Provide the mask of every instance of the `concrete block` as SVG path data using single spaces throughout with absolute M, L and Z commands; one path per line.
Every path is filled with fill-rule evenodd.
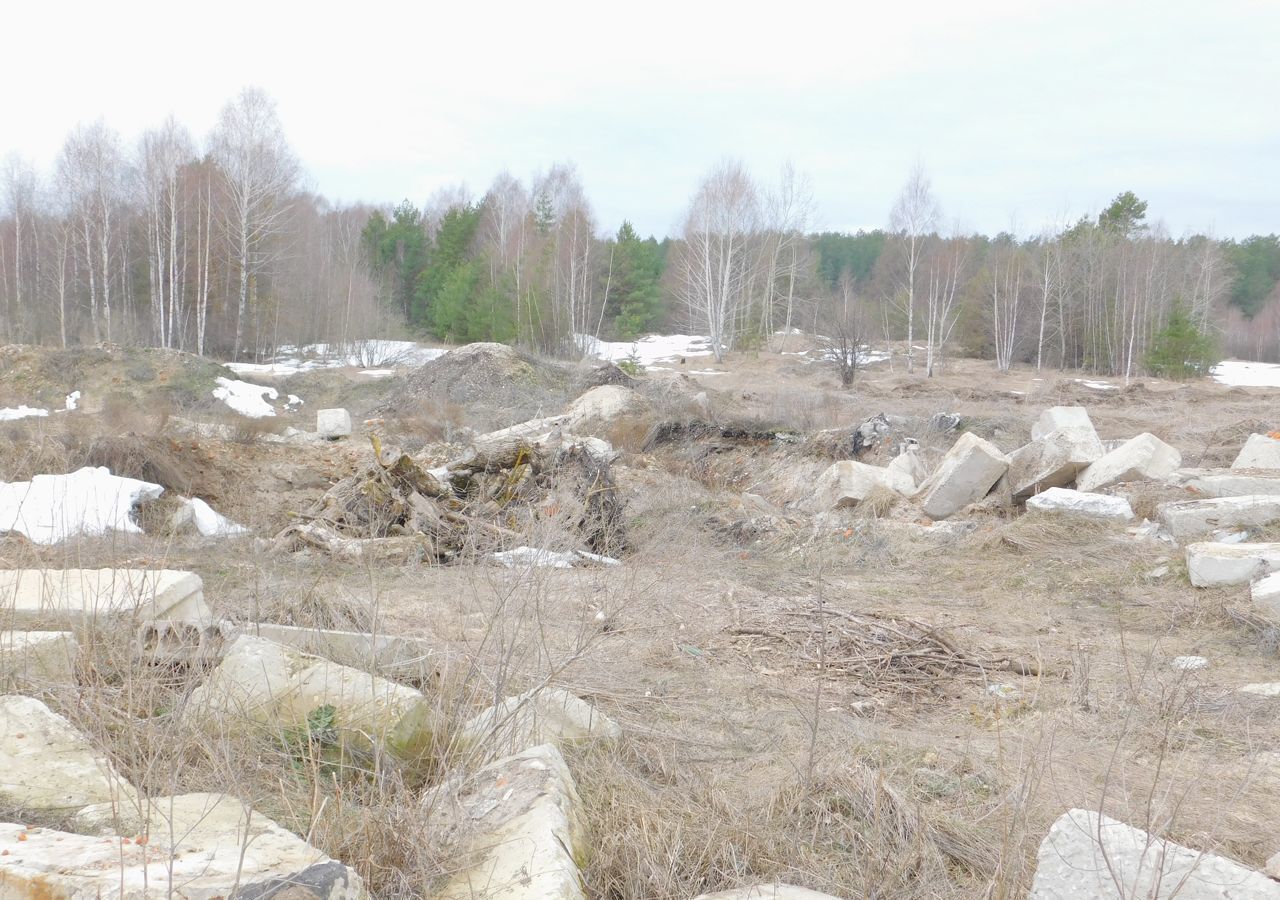
M 345 409 L 334 408 L 317 410 L 317 433 L 321 438 L 334 439 L 350 436 L 353 428 L 350 413 Z
M 1211 498 L 1164 503 L 1160 505 L 1158 515 L 1162 524 L 1175 540 L 1181 542 L 1208 535 L 1220 529 L 1251 528 L 1264 526 L 1280 520 L 1280 496 L 1252 495 Z
M 1135 517 L 1128 501 L 1121 497 L 1077 491 L 1058 487 L 1053 487 L 1027 500 L 1027 509 L 1047 514 L 1064 515 L 1103 521 L 1128 522 Z
M 1196 587 L 1217 587 L 1248 583 L 1265 575 L 1280 571 L 1280 543 L 1245 543 L 1227 544 L 1215 542 L 1203 542 L 1189 545 L 1185 550 L 1190 582 Z
M 1009 467 L 1009 458 L 994 445 L 969 431 L 961 436 L 947 453 L 933 473 L 918 490 L 916 496 L 921 497 L 924 513 L 933 519 L 944 519 L 986 496 Z
M 1077 478 L 1076 488 L 1083 491 L 1093 491 L 1119 483 L 1146 480 L 1164 480 L 1172 476 L 1181 464 L 1181 453 L 1149 433 L 1144 433 L 1127 442 L 1117 449 L 1105 454 L 1082 471 Z

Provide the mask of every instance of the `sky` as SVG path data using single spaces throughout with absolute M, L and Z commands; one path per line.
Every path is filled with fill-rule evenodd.
M 1133 190 L 1174 236 L 1195 232 L 1231 237 L 1280 231 L 1280 0 L 1221 0 L 1215 3 L 998 0 L 758 4 L 655 0 L 641 4 L 559 2 L 459 4 L 404 3 L 336 4 L 222 0 L 215 4 L 18 1 L 0 14 L 6 47 L 0 55 L 0 158 L 14 151 L 47 172 L 71 127 L 102 118 L 130 142 L 171 114 L 203 138 L 223 105 L 248 84 L 268 91 L 314 189 L 338 202 L 424 203 L 436 189 L 464 182 L 478 198 L 501 170 L 525 179 L 559 161 L 574 162 L 604 232 L 629 218 L 643 234 L 674 234 L 700 178 L 721 159 L 741 159 L 763 186 L 775 181 L 786 161 L 810 177 L 817 203 L 816 230 L 884 227 L 897 192 L 917 162 L 929 173 L 948 228 L 1028 234 L 1099 211 L 1120 191 Z

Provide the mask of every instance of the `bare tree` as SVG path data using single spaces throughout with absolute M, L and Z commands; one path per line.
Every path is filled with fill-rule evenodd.
M 234 262 L 239 278 L 233 357 L 237 358 L 243 345 L 246 319 L 256 294 L 256 277 L 272 256 L 271 239 L 284 228 L 289 210 L 286 198 L 297 184 L 299 167 L 283 133 L 274 102 L 260 88 L 245 88 L 236 99 L 224 107 L 210 139 L 210 150 L 224 180 L 226 201 L 223 216 L 235 254 Z
M 842 386 L 848 389 L 854 383 L 857 372 L 862 363 L 869 336 L 870 322 L 866 311 L 854 292 L 853 280 L 849 272 L 844 272 L 841 277 L 837 292 L 826 297 L 820 304 L 817 318 L 816 329 L 824 357 L 836 364 Z
M 926 315 L 926 376 L 932 377 L 942 360 L 959 312 L 957 298 L 969 257 L 969 243 L 958 231 L 953 237 L 940 243 L 934 253 L 930 255 L 928 266 L 928 285 Z
M 680 288 L 692 323 L 707 330 L 716 360 L 722 362 L 725 349 L 733 347 L 748 297 L 749 281 L 753 266 L 752 252 L 759 222 L 759 205 L 757 188 L 741 163 L 725 161 L 719 164 L 702 181 L 686 215 L 683 230 L 684 243 L 680 250 Z
M 797 298 L 797 287 L 802 271 L 806 248 L 805 236 L 814 216 L 815 206 L 811 182 L 808 176 L 797 172 L 789 160 L 782 168 L 778 189 L 769 195 L 766 206 L 769 263 L 761 314 L 761 331 L 765 336 L 775 333 L 775 309 L 779 301 L 783 302 L 784 312 L 783 348 L 792 328 Z
M 906 316 L 907 363 L 909 372 L 914 371 L 914 326 L 918 272 L 929 236 L 934 232 L 941 212 L 932 191 L 931 183 L 922 163 L 916 162 L 892 209 L 889 221 L 890 230 L 898 235 L 903 244 L 905 269 L 903 276 L 901 303 Z
M 33 243 L 37 180 L 32 166 L 12 153 L 6 160 L 0 178 L 0 186 L 3 190 L 3 199 L 12 221 L 13 240 L 12 269 L 13 289 L 8 293 L 7 337 L 18 340 L 24 330 L 24 320 L 32 318 L 35 311 L 26 309 L 27 304 L 34 301 L 33 291 L 24 291 L 27 282 L 37 277 L 24 271 L 24 260 L 29 256 L 39 259 L 28 246 Z M 0 266 L 4 255 L 0 247 Z
M 147 253 L 153 339 L 159 346 L 170 347 L 182 339 L 178 327 L 185 294 L 186 246 L 184 195 L 180 178 L 182 169 L 195 160 L 194 144 L 189 134 L 171 115 L 160 128 L 145 132 L 139 143 L 137 169 L 146 210 Z

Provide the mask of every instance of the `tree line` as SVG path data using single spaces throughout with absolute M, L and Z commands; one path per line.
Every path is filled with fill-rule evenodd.
M 605 234 L 573 165 L 557 164 L 525 181 L 503 172 L 478 199 L 461 186 L 440 191 L 420 206 L 407 200 L 392 208 L 333 204 L 311 190 L 269 96 L 250 87 L 226 104 L 210 134 L 199 142 L 172 117 L 128 146 L 103 121 L 74 128 L 47 174 L 11 155 L 0 171 L 0 340 L 65 346 L 106 341 L 166 347 L 229 358 L 267 358 L 283 346 L 323 342 L 341 345 L 398 332 L 456 341 L 496 340 L 562 355 L 581 353 L 584 335 L 625 341 L 655 330 L 687 330 L 710 336 L 717 354 L 783 341 L 796 329 L 824 336 L 852 364 L 861 345 L 907 346 L 905 366 L 931 376 L 957 353 L 991 359 L 1001 371 L 1020 363 L 1125 376 L 1196 371 L 1216 352 L 1256 359 L 1280 359 L 1280 239 L 1273 235 L 1228 242 L 1201 235 L 1174 238 L 1147 219 L 1147 203 L 1125 191 L 1101 212 L 1031 236 L 977 234 L 948 223 L 925 169 L 913 168 L 881 229 L 851 233 L 817 231 L 813 187 L 790 165 L 765 184 L 735 160 L 720 161 L 699 182 L 672 236 L 643 238 L 629 222 Z

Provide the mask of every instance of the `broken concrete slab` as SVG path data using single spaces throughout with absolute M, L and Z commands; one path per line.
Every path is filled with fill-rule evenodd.
M 816 481 L 814 496 L 814 507 L 819 510 L 825 510 L 855 506 L 876 492 L 886 490 L 905 496 L 914 492 L 916 487 L 912 477 L 899 470 L 877 467 L 851 460 L 844 460 L 832 464 Z
M 1100 457 L 1091 453 L 1082 453 L 1078 443 L 1065 433 L 1054 433 L 1045 438 L 1026 445 L 1010 454 L 1010 466 L 1006 477 L 1014 498 L 1021 499 L 1043 490 L 1055 487 L 1066 487 L 1076 480 L 1078 473 Z
M 1091 456 L 1095 459 L 1103 455 L 1102 446 L 1086 408 L 1081 406 L 1059 406 L 1045 409 L 1033 425 L 1031 431 L 1032 441 L 1043 441 L 1054 435 L 1067 435 L 1077 446 L 1078 453 L 1082 456 Z
M 1251 599 L 1254 605 L 1270 615 L 1280 618 L 1280 573 L 1267 575 L 1256 581 L 1251 586 Z
M 1229 859 L 1176 844 L 1110 818 L 1095 811 L 1072 809 L 1057 819 L 1039 848 L 1036 873 L 1028 900 L 1127 900 L 1140 897 L 1149 900 L 1231 900 L 1248 897 L 1254 900 L 1280 900 L 1280 883 Z
M 446 900 L 585 900 L 586 894 L 577 860 L 583 858 L 587 849 L 576 788 L 560 751 L 545 743 L 493 763 L 452 790 L 436 789 L 422 801 L 431 822 L 430 834 L 449 851 L 458 872 L 434 898 Z
M 1134 513 L 1128 501 L 1122 497 L 1086 492 L 1058 487 L 1053 487 L 1028 499 L 1026 504 L 1028 509 L 1049 514 L 1066 515 L 1102 521 L 1127 522 L 1134 518 Z
M 1280 520 L 1280 496 L 1246 495 L 1170 502 L 1161 504 L 1158 511 L 1159 520 L 1173 538 L 1180 542 L 1207 535 L 1221 529 L 1231 529 L 1261 527 Z
M 492 741 L 500 748 L 522 748 L 537 744 L 550 743 L 559 746 L 597 741 L 617 741 L 623 732 L 620 726 L 581 698 L 561 689 L 542 689 L 511 697 L 473 717 L 463 728 L 463 734 L 471 742 Z
M 1261 495 L 1280 496 L 1280 473 L 1269 475 L 1261 473 L 1234 472 L 1227 470 L 1180 469 L 1176 474 L 1182 484 L 1189 489 L 1207 497 Z
M 364 670 L 394 673 L 399 677 L 424 677 L 435 668 L 435 650 L 425 640 L 410 637 L 263 623 L 248 623 L 239 632 L 275 642 L 305 653 Z
M 1241 469 L 1280 470 L 1280 440 L 1269 435 L 1253 434 L 1247 440 L 1231 467 L 1233 469 Z
M 115 770 L 107 759 L 94 748 L 88 738 L 63 717 L 35 698 L 19 695 L 0 696 L 0 780 L 0 802 L 8 807 L 37 812 L 66 814 L 92 804 L 115 804 L 136 802 L 136 792 Z
M 1260 577 L 1280 570 L 1280 543 L 1244 543 L 1226 544 L 1218 542 L 1202 542 L 1189 545 L 1186 549 L 1186 559 L 1191 583 L 1198 587 L 1217 587 L 1248 583 Z
M 1144 480 L 1163 480 L 1171 477 L 1181 464 L 1181 454 L 1175 449 L 1149 433 L 1143 433 L 1103 456 L 1079 473 L 1076 488 L 1083 491 L 1093 491 L 1119 483 Z
M 943 458 L 933 473 L 916 492 L 916 496 L 921 497 L 924 513 L 933 519 L 944 519 L 985 496 L 1008 469 L 1010 459 L 995 446 L 971 432 L 965 432 Z
M 26 684 L 30 685 L 53 684 L 68 686 L 74 684 L 76 664 L 79 657 L 79 645 L 73 633 L 64 631 L 0 631 L 0 690 L 15 684 Z
M 694 900 L 841 900 L 831 895 L 784 883 L 757 885 L 700 895 Z
M 331 708 L 332 745 L 344 758 L 368 761 L 382 753 L 413 769 L 428 762 L 436 746 L 436 716 L 434 707 L 421 692 L 367 672 L 294 650 L 272 641 L 244 634 L 235 639 L 222 662 L 189 696 L 188 713 L 234 728 L 251 722 L 282 732 L 308 728 L 309 717 L 319 710 Z
M 321 438 L 334 440 L 350 436 L 353 429 L 352 420 L 348 410 L 341 408 L 333 408 L 317 410 L 317 425 L 316 432 Z
M 196 900 L 230 897 L 258 900 L 269 897 L 297 900 L 365 900 L 368 895 L 363 881 L 353 869 L 331 859 L 269 818 L 253 812 L 238 799 L 218 794 L 188 794 L 147 800 L 145 810 L 96 806 L 81 811 L 73 820 L 84 835 L 12 824 L 0 824 L 0 882 L 25 896 L 62 900 L 85 897 L 169 897 Z
M 24 569 L 0 571 L 0 625 L 26 630 L 79 629 L 103 622 L 138 623 L 162 619 L 208 625 L 213 620 L 203 598 L 201 578 L 194 573 L 173 570 L 105 569 Z

